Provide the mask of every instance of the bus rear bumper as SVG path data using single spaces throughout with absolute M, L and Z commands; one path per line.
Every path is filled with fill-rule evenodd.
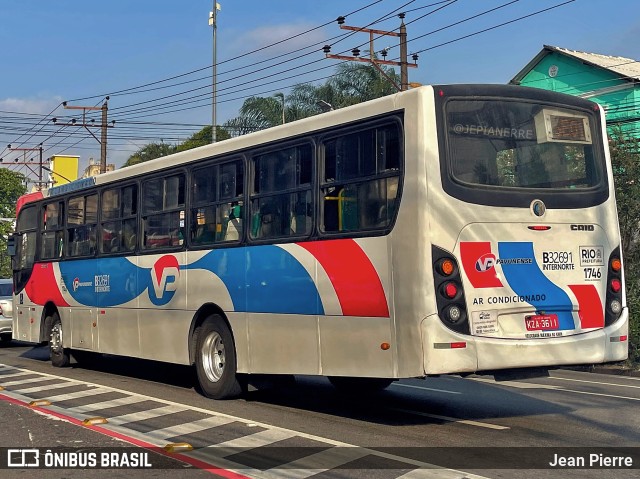
M 596 331 L 558 338 L 521 340 L 480 337 L 459 334 L 446 328 L 436 316 L 431 316 L 422 321 L 422 331 L 425 374 L 444 374 L 530 367 L 593 364 L 623 360 L 628 357 L 628 309 L 624 308 L 620 318 L 612 325 Z

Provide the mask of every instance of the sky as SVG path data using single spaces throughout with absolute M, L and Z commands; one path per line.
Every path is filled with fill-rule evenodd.
M 44 158 L 57 154 L 79 155 L 81 168 L 100 155 L 99 128 L 68 125 L 74 120 L 81 125 L 82 110 L 63 108 L 62 101 L 69 106 L 100 107 L 108 94 L 108 121 L 117 120 L 108 131 L 108 162 L 120 167 L 131 154 L 149 142 L 179 143 L 212 121 L 212 100 L 213 29 L 207 24 L 213 0 L 110 0 L 103 2 L 68 0 L 0 0 L 0 44 L 4 45 L 0 77 L 0 155 L 4 163 L 37 157 L 33 152 L 12 151 L 5 147 L 36 148 L 42 141 Z M 425 84 L 456 83 L 507 83 L 546 45 L 640 60 L 640 1 L 636 0 L 305 0 L 221 0 L 216 22 L 217 92 L 217 124 L 236 116 L 243 100 L 251 96 L 269 96 L 279 92 L 286 94 L 296 82 L 322 83 L 335 71 L 338 61 L 325 58 L 321 46 L 331 44 L 333 53 L 349 55 L 352 48 L 369 49 L 369 34 L 340 30 L 335 18 L 345 16 L 347 25 L 393 31 L 401 25 L 397 13 L 405 12 L 409 55 L 419 51 L 418 68 L 409 68 L 409 81 Z M 399 52 L 397 37 L 381 36 L 374 39 L 374 50 L 390 49 L 388 59 L 397 59 Z M 100 124 L 100 111 L 87 110 L 85 120 Z M 33 177 L 26 165 L 13 164 L 9 167 Z

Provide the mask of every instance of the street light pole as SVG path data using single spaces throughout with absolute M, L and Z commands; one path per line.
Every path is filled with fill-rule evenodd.
M 282 124 L 285 124 L 285 98 L 284 93 L 279 92 L 281 93 L 277 93 L 273 96 L 280 98 L 281 99 L 282 109 Z
M 220 8 L 220 4 L 213 0 L 213 7 L 209 17 L 209 25 L 212 26 L 212 51 L 213 49 L 212 58 L 213 63 L 212 66 L 212 143 L 217 142 L 216 127 L 216 111 L 217 79 L 217 48 L 216 41 L 217 19 L 217 12 Z

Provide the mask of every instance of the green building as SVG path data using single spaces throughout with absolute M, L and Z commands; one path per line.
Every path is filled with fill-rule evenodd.
M 636 138 L 640 138 L 640 62 L 632 59 L 570 50 L 563 48 L 545 45 L 540 53 L 529 62 L 509 83 L 514 84 L 545 89 L 569 94 L 592 100 L 600 104 L 605 109 L 609 133 L 620 127 L 624 134 Z

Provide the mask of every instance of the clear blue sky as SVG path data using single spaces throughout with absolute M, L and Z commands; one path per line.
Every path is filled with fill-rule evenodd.
M 11 161 L 17 154 L 6 151 L 5 145 L 32 147 L 44 140 L 46 157 L 56 153 L 80 154 L 83 167 L 90 156 L 99 159 L 99 145 L 87 132 L 79 128 L 51 126 L 50 117 L 79 118 L 78 112 L 59 108 L 49 115 L 63 100 L 75 100 L 69 104 L 90 106 L 99 105 L 104 94 L 111 94 L 109 119 L 117 118 L 117 127 L 109 130 L 109 161 L 121 165 L 132 152 L 151 141 L 179 142 L 201 127 L 147 124 L 153 122 L 205 125 L 211 122 L 210 90 L 212 53 L 212 31 L 207 22 L 212 0 L 111 0 L 100 2 L 69 0 L 1 0 L 0 5 L 0 44 L 4 46 L 0 80 L 0 155 Z M 336 0 L 316 1 L 294 0 L 219 0 L 222 8 L 218 15 L 218 124 L 236 115 L 243 99 L 252 95 L 268 96 L 301 81 L 321 81 L 332 73 L 337 61 L 326 59 L 320 49 L 326 43 L 333 44 L 333 54 L 364 44 L 360 49 L 368 50 L 368 35 L 360 33 L 347 37 L 333 20 L 349 13 L 346 24 L 362 26 L 390 17 L 370 27 L 391 31 L 399 26 L 398 12 L 405 11 L 410 53 L 421 50 L 418 69 L 409 69 L 410 81 L 424 83 L 507 82 L 541 50 L 544 44 L 640 60 L 640 0 L 576 0 L 565 5 L 452 43 L 445 43 L 560 4 L 567 0 L 462 0 L 443 2 L 436 0 Z M 388 37 L 375 40 L 375 50 L 390 47 L 390 59 L 398 55 L 397 38 Z M 196 71 L 202 70 L 125 95 L 116 92 Z M 296 37 L 250 55 L 242 55 L 296 35 Z M 458 24 L 453 24 L 503 5 L 499 9 Z M 34 127 L 47 114 L 46 121 Z

